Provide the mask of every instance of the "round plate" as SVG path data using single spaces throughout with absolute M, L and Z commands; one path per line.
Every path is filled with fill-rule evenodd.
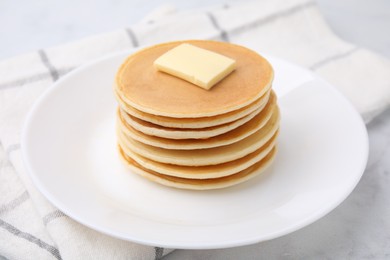
M 368 154 L 368 140 L 365 126 L 360 117 L 345 98 L 331 86 L 304 69 L 280 59 L 268 57 L 276 72 L 274 88 L 279 97 L 282 118 L 278 153 L 272 167 L 263 174 L 245 183 L 229 188 L 211 191 L 186 191 L 162 186 L 151 182 L 130 172 L 121 162 L 117 153 L 115 129 L 115 113 L 117 104 L 113 96 L 112 86 L 116 70 L 129 53 L 122 53 L 97 61 L 72 72 L 58 81 L 38 100 L 29 114 L 22 133 L 22 149 L 25 165 L 35 184 L 45 197 L 68 216 L 89 227 L 115 237 L 144 244 L 172 248 L 202 249 L 240 246 L 279 237 L 303 227 L 317 220 L 340 204 L 354 188 L 364 171 Z

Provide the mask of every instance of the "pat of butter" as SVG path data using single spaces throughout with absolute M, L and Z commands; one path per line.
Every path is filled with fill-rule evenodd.
M 205 89 L 209 89 L 228 75 L 235 69 L 235 60 L 214 52 L 207 50 L 188 44 L 182 44 L 168 51 L 157 59 L 155 60 L 154 64 L 157 69 L 164 72 L 185 80 Z

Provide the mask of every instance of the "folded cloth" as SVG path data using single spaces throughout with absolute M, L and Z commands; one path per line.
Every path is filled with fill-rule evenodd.
M 173 249 L 145 246 L 113 238 L 90 229 L 76 222 L 50 204 L 33 185 L 22 163 L 20 148 L 20 135 L 22 124 L 27 113 L 38 96 L 63 75 L 82 64 L 112 53 L 166 41 L 185 39 L 209 39 L 227 41 L 243 45 L 256 50 L 292 61 L 310 69 L 330 82 L 349 98 L 367 122 L 384 110 L 390 103 L 390 62 L 374 53 L 343 41 L 334 35 L 325 23 L 314 2 L 304 0 L 274 1 L 268 0 L 216 7 L 204 10 L 176 12 L 171 8 L 167 8 L 130 27 L 107 34 L 95 36 L 73 43 L 38 51 L 0 62 L 0 252 L 0 256 L 13 259 L 159 259 Z

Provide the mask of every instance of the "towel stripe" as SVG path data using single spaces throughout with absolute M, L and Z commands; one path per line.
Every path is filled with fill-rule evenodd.
M 310 68 L 311 70 L 315 70 L 327 64 L 337 60 L 345 58 L 349 56 L 359 50 L 358 46 L 353 48 L 343 53 L 338 53 L 340 54 L 333 55 L 322 60 L 313 64 Z
M 217 20 L 213 14 L 208 12 L 207 15 L 209 18 L 212 24 L 217 31 L 219 31 L 220 35 L 220 37 L 223 41 L 228 42 L 229 42 L 229 40 L 227 32 L 221 28 Z
M 6 150 L 6 158 L 10 158 L 11 153 L 15 151 L 20 149 L 21 147 L 20 143 L 15 143 L 17 144 L 13 144 L 9 146 Z
M 49 213 L 43 217 L 43 222 L 46 227 L 51 221 L 53 221 L 55 219 L 66 216 L 64 213 L 59 210 L 56 210 L 54 211 L 50 213 Z
M 281 18 L 287 17 L 316 6 L 316 3 L 313 1 L 308 1 L 310 2 L 303 3 L 278 12 L 277 12 L 265 17 L 261 17 L 252 22 L 239 27 L 235 28 L 230 32 L 233 33 L 238 33 L 244 30 L 247 30 L 256 27 L 264 26 L 265 25 L 273 22 Z
M 35 82 L 47 79 L 48 78 L 52 76 L 48 73 L 46 72 L 44 73 L 40 73 L 26 77 L 22 78 L 12 81 L 0 84 L 0 90 L 6 89 L 23 86 L 24 85 L 28 83 Z
M 16 80 L 0 84 L 0 90 L 13 88 L 22 86 L 29 83 L 36 82 L 50 78 L 52 78 L 52 76 L 49 71 L 44 73 L 40 73 L 22 78 L 16 79 Z M 72 70 L 77 67 L 72 67 L 70 68 L 58 69 L 57 71 L 59 75 L 59 77 L 61 77 L 66 74 Z
M 125 31 L 131 41 L 133 47 L 138 47 L 139 45 L 139 43 L 136 36 L 134 32 L 131 28 L 125 28 Z
M 52 255 L 58 259 L 62 259 L 60 255 L 59 250 L 53 246 L 50 245 L 38 238 L 28 233 L 24 232 L 23 232 L 12 225 L 8 223 L 1 219 L 0 220 L 0 228 L 1 228 L 16 236 L 26 240 L 36 245 L 52 254 Z
M 14 209 L 20 205 L 24 202 L 29 198 L 29 195 L 27 191 L 24 191 L 23 193 L 13 200 L 8 203 L 1 206 L 0 207 L 0 215 L 6 212 L 10 211 Z
M 38 53 L 43 63 L 47 68 L 48 69 L 53 80 L 54 81 L 55 81 L 59 78 L 59 74 L 57 70 L 54 67 L 49 60 L 47 55 L 45 51 L 41 49 L 41 50 L 38 51 Z
M 164 250 L 164 248 L 158 247 L 153 248 L 155 249 L 155 260 L 160 260 L 162 258 Z

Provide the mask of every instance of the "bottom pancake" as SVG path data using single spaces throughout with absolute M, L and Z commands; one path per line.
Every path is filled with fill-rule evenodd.
M 190 179 L 171 176 L 163 175 L 151 170 L 146 169 L 135 161 L 125 154 L 120 146 L 119 147 L 120 157 L 125 163 L 133 172 L 154 182 L 159 183 L 163 185 L 182 189 L 201 190 L 206 190 L 223 188 L 235 185 L 241 183 L 250 179 L 258 175 L 266 170 L 271 164 L 275 157 L 276 153 L 276 147 L 273 148 L 263 159 L 251 166 L 246 169 L 239 172 L 235 174 L 223 177 L 218 178 L 206 179 Z

